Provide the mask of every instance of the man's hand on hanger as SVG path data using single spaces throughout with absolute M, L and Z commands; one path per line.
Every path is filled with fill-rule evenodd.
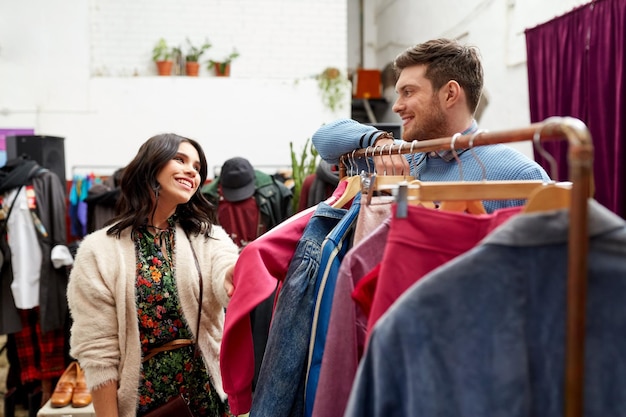
M 396 153 L 389 155 L 390 146 L 394 145 L 394 139 L 387 136 L 382 135 L 374 142 L 374 146 L 378 147 L 385 146 L 382 153 L 378 151 L 373 156 L 374 163 L 377 175 L 410 175 L 410 167 L 408 162 L 404 155 Z

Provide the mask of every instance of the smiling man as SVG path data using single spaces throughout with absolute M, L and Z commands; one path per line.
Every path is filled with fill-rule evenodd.
M 435 39 L 411 47 L 396 57 L 394 63 L 397 98 L 392 109 L 402 118 L 403 140 L 408 141 L 450 137 L 457 133 L 465 135 L 478 131 L 478 126 L 474 117 L 482 93 L 483 83 L 483 71 L 478 50 L 474 47 L 462 45 L 457 40 Z M 452 150 L 404 155 L 394 155 L 375 158 L 375 164 L 378 175 L 389 173 L 396 175 L 409 174 L 422 181 L 537 180 L 549 181 L 549 177 L 539 165 L 521 153 L 505 144 L 475 147 L 474 152 L 467 152 L 463 149 L 457 150 L 458 162 Z M 394 144 L 394 138 L 388 133 L 349 119 L 343 119 L 326 124 L 316 131 L 312 138 L 313 143 L 322 158 L 329 163 L 336 164 L 341 155 L 360 148 Z M 486 209 L 489 213 L 499 208 L 524 204 L 521 200 L 483 202 Z M 486 177 L 483 176 L 481 163 L 486 167 Z M 462 178 L 458 160 L 462 167 Z

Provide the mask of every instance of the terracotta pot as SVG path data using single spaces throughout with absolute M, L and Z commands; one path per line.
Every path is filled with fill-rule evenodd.
M 199 68 L 200 66 L 198 62 L 186 62 L 186 75 L 189 76 L 198 76 L 199 72 Z
M 215 71 L 215 75 L 218 76 L 223 76 L 227 77 L 230 76 L 230 63 L 225 64 L 221 63 L 217 63 L 214 65 Z
M 172 68 L 173 64 L 173 61 L 157 61 L 156 63 L 157 67 L 158 75 L 163 76 L 167 76 L 171 75 Z

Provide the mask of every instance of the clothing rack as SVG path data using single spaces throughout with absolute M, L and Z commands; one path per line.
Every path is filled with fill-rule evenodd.
M 93 174 L 97 176 L 103 177 L 107 177 L 113 175 L 115 171 L 123 167 L 120 166 L 111 165 L 74 165 L 71 167 L 72 177 L 79 175 L 86 175 Z
M 283 164 L 253 164 L 253 169 L 261 171 L 270 175 L 284 171 L 291 171 L 292 169 L 291 165 Z M 213 177 L 216 178 L 219 176 L 221 171 L 222 165 L 215 165 L 212 167 Z
M 586 125 L 578 119 L 567 117 L 552 117 L 524 128 L 497 132 L 486 132 L 461 136 L 457 136 L 453 143 L 453 137 L 410 142 L 384 147 L 385 155 L 436 151 L 451 149 L 451 144 L 457 149 L 467 149 L 472 147 L 503 143 L 509 143 L 533 140 L 536 146 L 540 142 L 566 139 L 568 143 L 568 154 L 569 178 L 572 183 L 571 202 L 569 214 L 567 299 L 565 357 L 564 417 L 583 417 L 584 379 L 584 354 L 587 277 L 588 229 L 588 200 L 591 196 L 593 163 L 593 146 L 590 133 Z M 381 154 L 382 147 L 355 150 L 340 157 L 340 178 L 346 177 L 346 167 L 355 166 L 355 159 Z

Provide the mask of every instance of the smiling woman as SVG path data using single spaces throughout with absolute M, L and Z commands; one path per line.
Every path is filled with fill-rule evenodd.
M 200 183 L 200 178 L 199 171 L 200 167 L 199 154 L 195 147 L 189 142 L 181 142 L 178 149 L 176 156 L 164 165 L 156 175 L 157 185 L 155 195 L 155 203 L 154 212 L 149 220 L 149 224 L 162 228 L 167 226 L 168 219 L 174 214 L 178 205 L 187 203 L 197 190 Z
M 125 169 L 120 184 L 119 216 L 112 220 L 110 225 L 87 236 L 81 244 L 71 273 L 68 298 L 73 320 L 70 352 L 80 363 L 93 396 L 93 404 L 97 415 L 115 411 L 120 415 L 146 415 L 181 394 L 196 416 L 223 416 L 228 410 L 219 367 L 219 349 L 224 319 L 224 310 L 232 293 L 232 273 L 239 249 L 217 223 L 215 210 L 198 189 L 207 177 L 207 162 L 201 146 L 194 140 L 174 134 L 163 134 L 148 139 Z M 92 325 L 95 316 L 105 317 L 98 327 Z M 122 329 L 117 323 L 127 323 Z

